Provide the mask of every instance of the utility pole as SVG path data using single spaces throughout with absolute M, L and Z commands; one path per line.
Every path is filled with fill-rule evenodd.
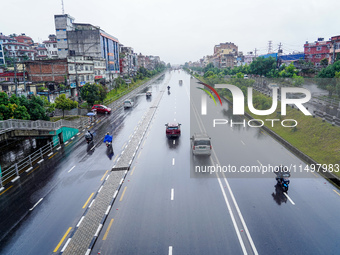
M 64 5 L 63 0 L 61 0 L 62 6 L 62 13 L 64 16 Z
M 16 58 L 15 54 L 16 54 L 14 51 L 14 69 L 15 79 L 14 77 L 15 81 L 14 79 L 15 85 L 15 95 L 18 96 L 18 91 L 16 90 L 18 90 L 17 75 L 17 71 Z
M 268 54 L 271 53 L 272 53 L 272 41 L 269 41 L 268 44 Z
M 255 59 L 257 56 L 256 52 L 257 54 L 257 50 L 256 47 L 254 53 L 255 51 Z
M 281 47 L 282 47 L 281 41 L 280 44 L 277 46 L 279 46 L 278 50 L 277 61 L 277 67 L 278 69 L 281 63 L 280 58 L 279 60 L 280 55 L 278 55 L 282 53 Z

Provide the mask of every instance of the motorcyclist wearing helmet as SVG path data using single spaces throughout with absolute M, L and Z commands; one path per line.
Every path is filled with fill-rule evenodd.
M 112 135 L 111 137 L 108 131 L 104 138 L 104 142 L 103 140 L 104 144 L 106 142 L 111 143 L 112 141 Z
M 85 139 L 88 141 L 92 141 L 93 139 L 93 134 L 88 130 L 86 134 L 85 132 Z

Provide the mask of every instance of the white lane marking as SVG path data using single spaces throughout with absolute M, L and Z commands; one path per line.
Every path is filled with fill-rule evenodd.
M 36 163 L 40 163 L 39 164 L 44 161 L 44 159 L 41 159 L 41 160 Z
M 172 253 L 173 247 L 171 246 L 169 246 L 169 250 L 168 255 L 172 255 Z
M 84 129 L 81 131 L 84 132 L 86 130 Z
M 98 235 L 103 225 L 101 224 L 100 224 L 97 229 L 97 230 L 95 234 L 95 236 L 99 236 Z
M 21 177 L 19 176 L 16 177 L 12 180 L 10 181 L 13 183 L 19 179 Z
M 67 141 L 66 140 L 65 145 L 69 143 L 69 141 Z
M 80 134 L 80 132 L 78 132 L 77 135 L 78 137 Z
M 72 171 L 75 167 L 74 165 L 68 172 L 68 173 Z
M 52 155 L 54 153 L 52 152 L 47 155 L 48 157 Z
M 233 223 L 234 228 L 240 244 L 243 252 L 243 254 L 247 254 L 247 252 L 244 243 L 240 234 L 240 232 L 236 223 L 236 221 L 227 197 L 223 186 L 221 180 L 220 180 L 221 178 L 217 177 L 222 193 L 224 198 L 230 215 L 231 219 Z
M 172 165 L 175 165 L 175 158 L 173 158 L 172 161 Z
M 262 163 L 258 160 L 257 161 L 262 167 Z
M 103 187 L 103 184 L 98 191 L 99 194 L 102 189 Z
M 76 226 L 78 228 L 85 217 L 86 216 L 82 216 L 82 217 Z
M 44 199 L 42 198 L 30 209 L 28 210 L 31 211 Z
M 241 142 L 244 146 L 246 144 L 241 140 Z
M 240 219 L 245 231 L 251 246 L 253 251 L 255 255 L 258 255 L 257 249 L 256 248 L 249 231 L 245 222 L 242 215 L 232 191 L 226 178 L 224 177 L 225 182 L 227 186 L 231 197 L 235 206 L 235 207 Z
M 72 140 L 76 137 L 72 137 L 71 140 Z
M 293 205 L 295 205 L 295 204 L 291 198 L 285 193 L 287 192 L 284 192 L 284 194 Z
M 57 150 L 61 149 L 61 147 L 60 145 L 57 149 Z
M 174 200 L 174 189 L 171 189 L 171 200 Z
M 71 240 L 71 238 L 69 238 L 62 249 L 61 252 L 65 252 L 64 251 L 68 245 Z
M 93 150 L 95 148 L 95 144 L 94 146 L 89 150 Z
M 173 145 L 175 145 L 175 140 L 173 140 Z

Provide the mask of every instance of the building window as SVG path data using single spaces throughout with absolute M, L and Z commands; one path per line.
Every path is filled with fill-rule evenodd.
M 63 31 L 66 31 L 66 29 L 63 29 Z
M 60 41 L 60 39 L 57 39 L 57 41 Z
M 53 48 L 57 48 L 57 45 L 55 44 L 53 44 Z
M 323 50 L 322 49 L 321 45 L 320 47 L 319 45 L 316 50 L 319 51 Z
M 88 66 L 85 66 L 85 70 L 88 71 Z
M 67 41 L 67 39 L 64 39 L 64 41 Z
M 322 57 L 320 56 L 322 55 L 318 54 L 314 57 L 317 58 L 318 58 L 318 59 Z
M 61 51 L 61 49 L 58 49 L 58 51 Z
M 90 71 L 94 70 L 93 69 L 92 65 L 91 67 L 90 65 Z

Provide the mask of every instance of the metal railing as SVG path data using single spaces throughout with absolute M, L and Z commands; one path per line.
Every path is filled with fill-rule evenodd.
M 54 122 L 39 120 L 34 121 L 28 120 L 24 120 L 10 119 L 2 121 L 0 121 L 0 134 L 3 133 L 13 130 L 17 129 L 24 130 L 56 130 L 62 127 L 66 127 L 79 128 L 79 127 L 84 125 L 84 122 L 88 121 L 88 117 L 83 117 L 76 121 L 70 121 L 62 119 L 56 122 Z
M 53 152 L 54 147 L 59 145 L 60 143 L 58 138 L 53 139 L 55 140 L 48 143 L 39 149 L 22 160 L 16 163 L 10 167 L 2 170 L 2 171 L 0 175 L 0 189 L 6 184 L 11 181 L 14 182 L 24 171 L 28 172 L 33 169 L 33 165 L 38 162 L 40 163 L 44 160 L 44 156 L 48 154 L 49 152 Z

